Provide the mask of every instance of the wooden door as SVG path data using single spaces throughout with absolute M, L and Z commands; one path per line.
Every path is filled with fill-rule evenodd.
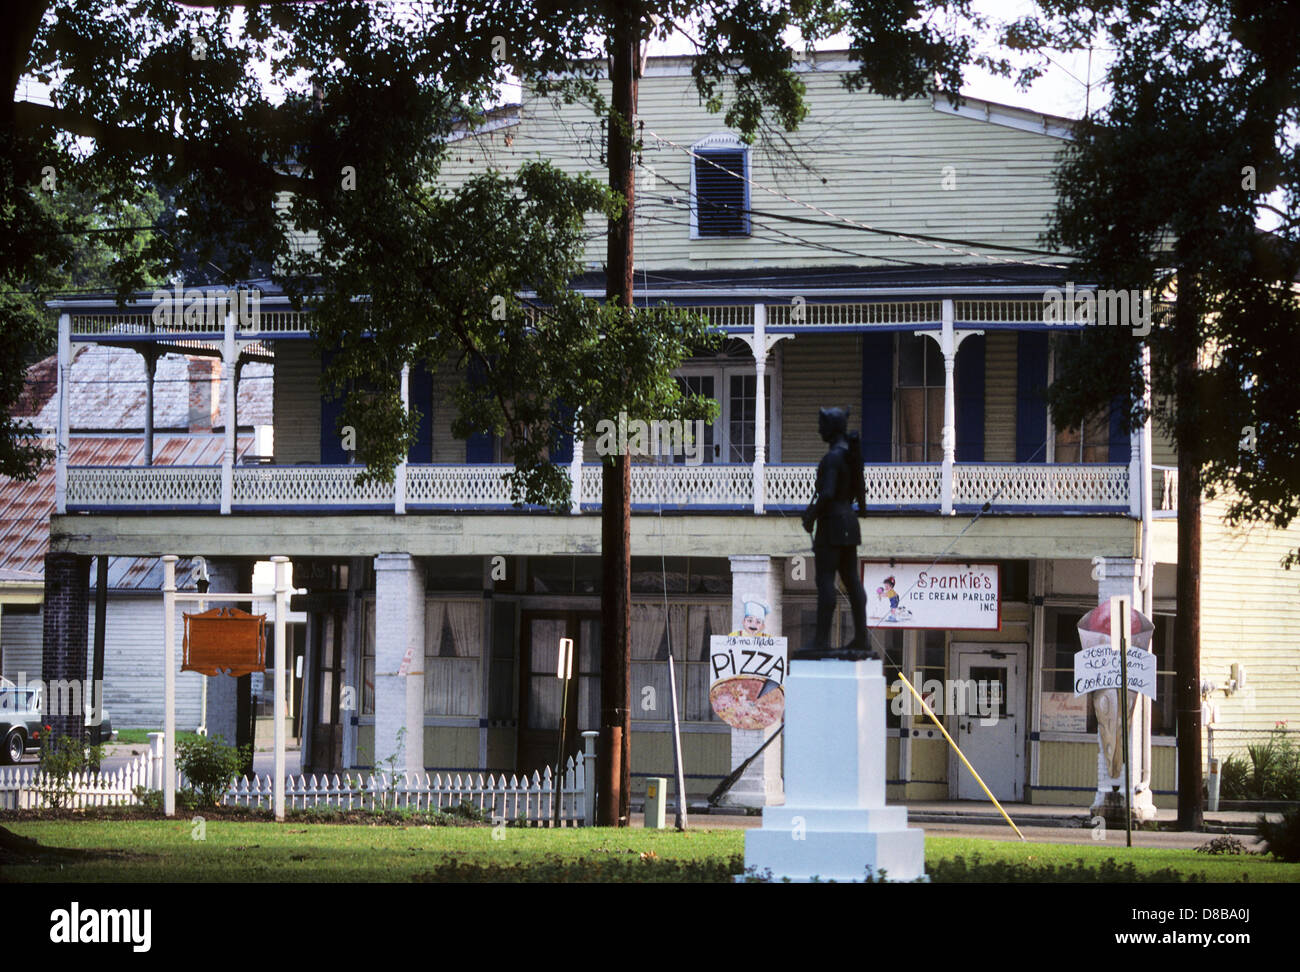
M 600 620 L 597 612 L 557 611 L 524 611 L 521 618 L 520 707 L 516 770 L 530 775 L 555 764 L 559 739 L 563 683 L 556 674 L 560 638 L 573 638 L 575 658 L 573 677 L 570 683 L 566 724 L 565 759 L 582 751 L 581 731 L 599 729 L 600 699 Z

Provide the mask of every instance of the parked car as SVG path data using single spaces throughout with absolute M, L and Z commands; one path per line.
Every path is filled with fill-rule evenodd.
M 0 763 L 9 764 L 18 763 L 26 752 L 39 747 L 44 727 L 42 711 L 42 694 L 37 687 L 18 687 L 10 685 L 0 687 Z M 98 725 L 89 725 L 91 713 L 87 712 L 87 739 L 92 745 L 110 742 L 116 734 L 112 727 L 111 717 L 105 707 Z

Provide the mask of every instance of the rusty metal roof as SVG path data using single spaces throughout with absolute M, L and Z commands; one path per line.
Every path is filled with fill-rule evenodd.
M 43 576 L 44 557 L 49 545 L 49 518 L 54 509 L 54 467 L 52 461 L 46 463 L 32 482 L 21 482 L 0 476 L 0 571 L 19 571 L 37 578 Z M 105 435 L 79 435 L 70 437 L 70 466 L 143 466 L 143 436 Z M 155 465 L 220 465 L 225 436 L 209 433 L 183 434 L 160 433 L 155 436 Z M 109 565 L 109 589 L 157 590 L 161 585 L 161 564 L 157 558 L 111 557 Z M 252 447 L 253 436 L 239 435 L 237 452 L 241 456 Z M 183 561 L 178 564 L 178 584 L 188 577 L 189 565 Z

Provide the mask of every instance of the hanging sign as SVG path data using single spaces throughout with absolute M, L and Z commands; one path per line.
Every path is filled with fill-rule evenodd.
M 784 680 L 787 667 L 787 639 L 783 637 L 735 634 L 711 636 L 710 644 L 711 685 L 710 700 L 714 712 L 727 724 L 737 729 L 764 729 L 780 721 L 784 711 Z
M 1103 602 L 1083 617 L 1077 626 L 1082 649 L 1074 655 L 1074 692 L 1076 696 L 1104 689 L 1118 689 L 1122 683 L 1120 653 L 1112 645 L 1110 602 Z M 1156 699 L 1156 656 L 1148 651 L 1155 625 L 1140 612 L 1130 609 L 1130 629 L 1127 652 L 1128 690 Z
M 183 671 L 194 671 L 210 676 L 225 674 L 236 676 L 265 671 L 265 615 L 254 615 L 232 607 L 221 607 L 195 614 L 184 613 Z
M 925 629 L 1000 630 L 1000 572 L 997 564 L 935 563 L 918 562 L 908 563 L 863 560 L 861 564 L 862 578 L 867 597 L 867 622 L 869 626 Z

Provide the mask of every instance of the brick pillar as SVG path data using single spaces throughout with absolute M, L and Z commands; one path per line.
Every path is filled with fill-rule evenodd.
M 84 691 L 87 679 L 90 557 L 67 553 L 48 553 L 45 558 L 44 584 L 42 678 L 45 683 L 45 722 L 53 727 L 53 734 L 84 739 Z
M 752 599 L 765 603 L 769 609 L 765 626 L 765 634 L 782 637 L 783 561 L 764 555 L 736 555 L 730 557 L 732 576 L 732 631 L 740 630 L 745 616 L 745 603 Z M 722 799 L 722 804 L 731 806 L 760 807 L 782 803 L 784 798 L 782 771 L 782 740 L 776 740 L 764 750 Z M 733 771 L 746 759 L 753 755 L 780 727 L 779 723 L 765 729 L 755 730 L 731 729 L 731 766 Z

